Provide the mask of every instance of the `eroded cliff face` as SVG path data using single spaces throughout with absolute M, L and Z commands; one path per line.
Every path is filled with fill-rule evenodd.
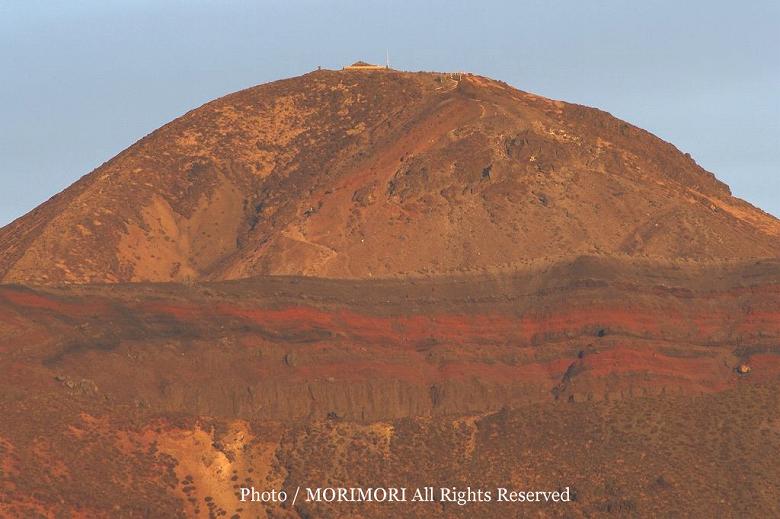
M 353 282 L 292 278 L 260 278 L 233 283 L 191 286 L 149 285 L 36 290 L 9 286 L 1 289 L 3 331 L 0 346 L 12 381 L 23 386 L 93 392 L 116 403 L 131 404 L 159 412 L 289 421 L 333 416 L 364 422 L 419 416 L 493 412 L 505 406 L 557 400 L 578 401 L 605 400 L 670 391 L 692 393 L 719 391 L 736 385 L 739 378 L 734 369 L 741 362 L 753 365 L 752 380 L 770 380 L 780 370 L 780 271 L 777 261 L 706 267 L 628 263 L 586 257 L 574 262 L 509 275 L 425 280 L 409 283 L 390 280 Z
M 776 257 L 780 254 L 780 221 L 731 196 L 727 187 L 668 143 L 600 111 L 532 95 L 487 78 L 428 73 L 321 71 L 255 87 L 210 102 L 150 134 L 40 207 L 0 231 L 0 280 L 29 283 L 219 280 L 274 274 L 354 279 L 511 271 L 533 262 L 543 264 L 585 254 L 701 260 Z

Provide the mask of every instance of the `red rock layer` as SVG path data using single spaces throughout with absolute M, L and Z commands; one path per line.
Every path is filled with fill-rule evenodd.
M 131 400 L 159 409 L 221 415 L 286 419 L 334 415 L 364 420 L 453 412 L 480 412 L 535 400 L 619 398 L 628 394 L 665 391 L 704 392 L 724 390 L 745 380 L 733 370 L 740 362 L 752 365 L 750 380 L 772 380 L 778 373 L 780 326 L 780 283 L 775 263 L 743 265 L 720 271 L 720 282 L 703 283 L 698 268 L 679 269 L 674 285 L 660 286 L 643 274 L 590 260 L 551 271 L 478 280 L 454 278 L 405 283 L 391 281 L 357 282 L 275 278 L 189 288 L 161 285 L 38 290 L 7 286 L 0 289 L 0 352 L 29 386 L 57 387 L 56 376 L 85 380 L 121 401 Z M 617 282 L 603 280 L 606 272 Z

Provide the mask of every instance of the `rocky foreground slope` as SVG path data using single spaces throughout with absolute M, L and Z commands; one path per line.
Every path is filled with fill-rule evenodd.
M 321 71 L 227 95 L 162 127 L 0 233 L 0 517 L 406 517 L 779 516 L 780 425 L 780 221 L 730 195 L 728 188 L 668 143 L 598 110 L 545 99 L 479 76 L 387 71 Z M 241 503 L 240 487 L 292 492 L 299 487 L 455 487 L 463 489 L 570 490 L 573 501 L 559 504 L 475 503 Z

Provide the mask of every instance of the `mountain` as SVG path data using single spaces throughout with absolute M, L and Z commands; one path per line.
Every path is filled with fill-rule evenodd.
M 731 195 L 727 187 L 671 145 L 604 112 L 524 93 L 497 81 L 469 74 L 411 73 L 357 67 L 309 74 L 252 88 L 215 100 L 155 131 L 32 212 L 0 230 L 0 517 L 252 517 L 298 519 L 318 517 L 657 517 L 780 517 L 780 221 Z M 311 502 L 306 488 L 360 488 L 423 488 L 490 491 L 493 502 Z M 500 486 L 514 492 L 567 490 L 571 503 L 495 502 Z M 241 502 L 241 487 L 300 494 L 298 502 Z
M 728 188 L 673 146 L 602 111 L 527 94 L 501 82 L 474 75 L 348 70 L 320 71 L 243 90 L 204 105 L 153 132 L 35 210 L 0 230 L 0 281 L 41 284 L 98 282 L 220 280 L 280 274 L 359 279 L 511 271 L 525 265 L 550 263 L 583 255 L 708 261 L 780 256 L 780 221 L 731 195 Z

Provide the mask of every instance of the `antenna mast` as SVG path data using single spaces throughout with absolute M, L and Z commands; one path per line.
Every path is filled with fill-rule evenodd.
M 389 50 L 390 49 L 386 50 L 386 69 L 388 69 L 390 68 L 389 55 Z

